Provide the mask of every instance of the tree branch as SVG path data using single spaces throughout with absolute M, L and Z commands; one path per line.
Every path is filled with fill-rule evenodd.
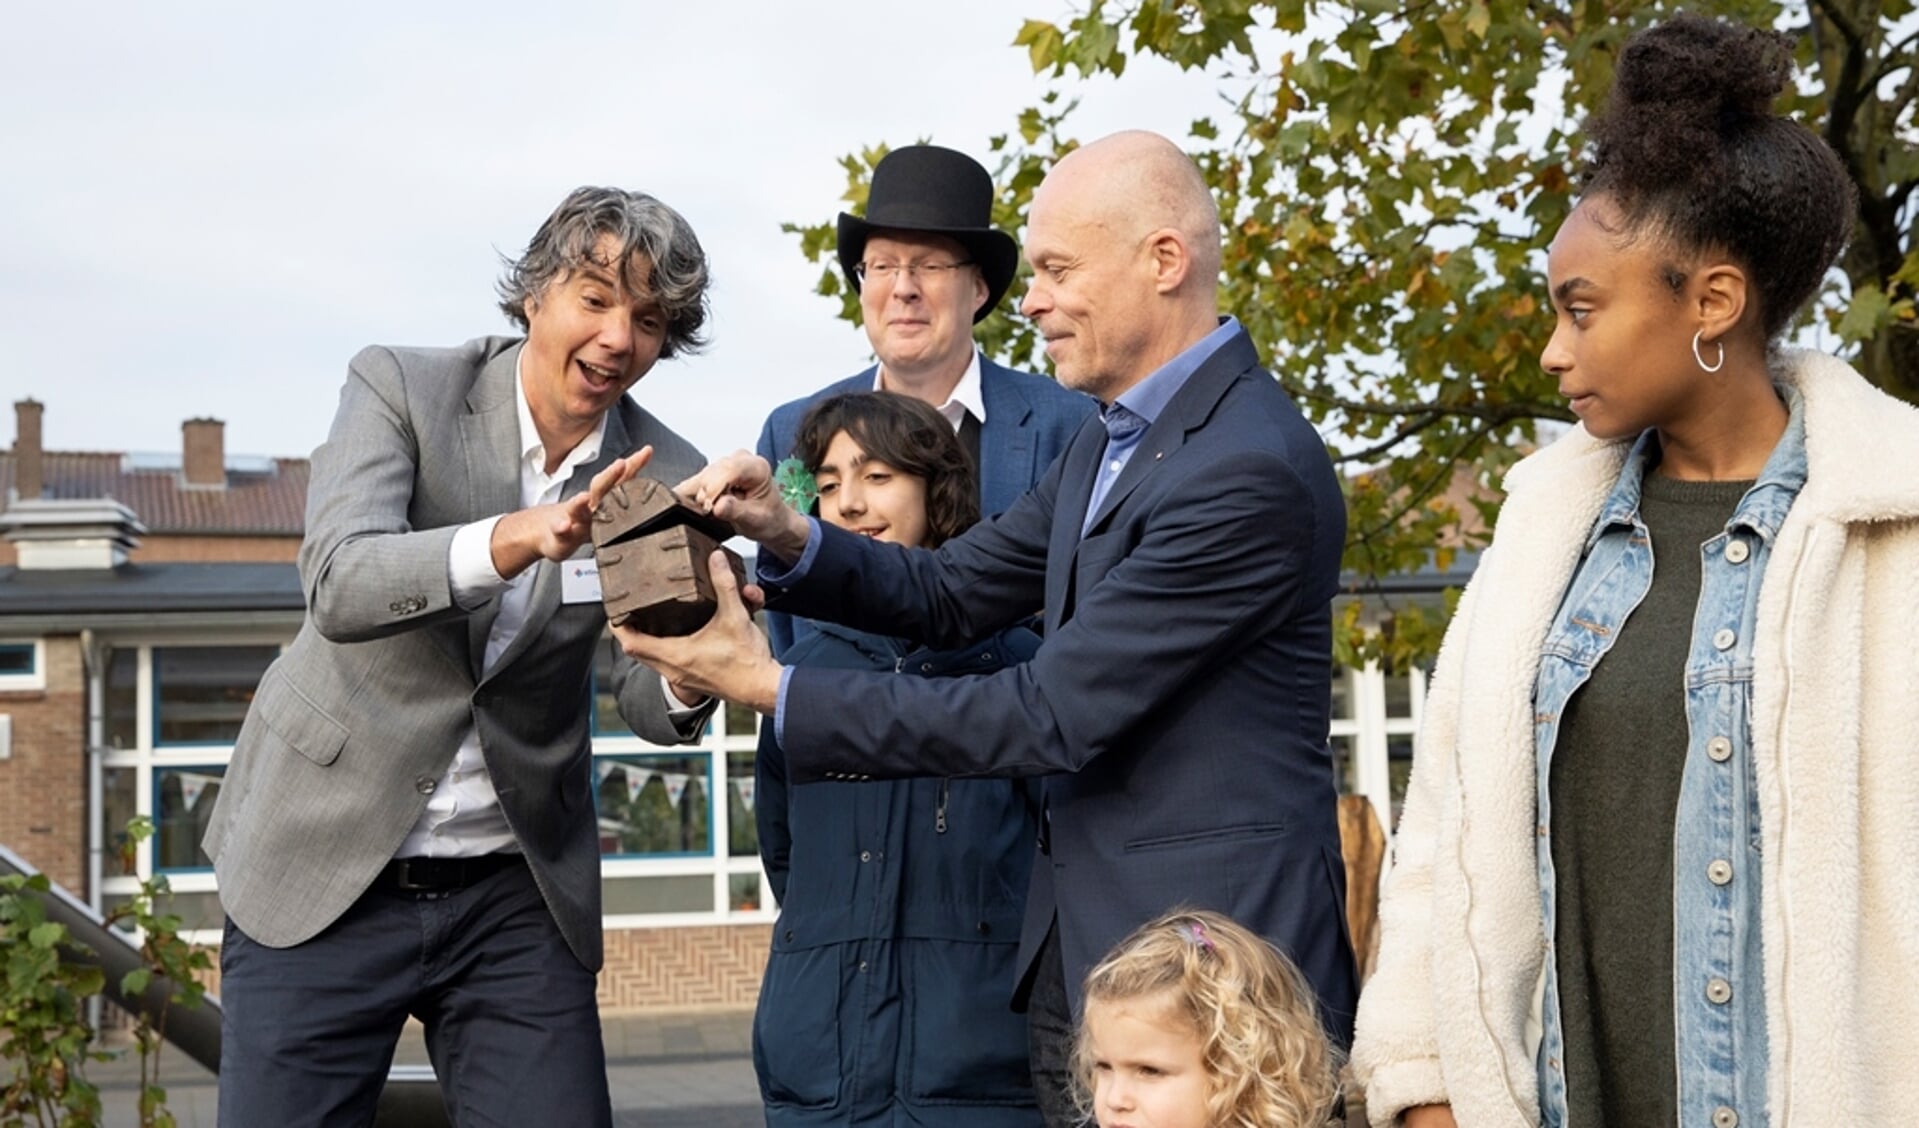
M 1570 12 L 1558 5 L 1541 2 L 1532 2 L 1528 7 L 1542 23 L 1555 29 L 1569 39 L 1573 34 L 1573 21 Z
M 1436 411 L 1402 428 L 1392 436 L 1362 450 L 1342 453 L 1333 458 L 1335 465 L 1367 461 L 1389 452 L 1393 447 L 1442 421 L 1447 416 Z
M 1881 113 L 1885 121 L 1896 123 L 1919 94 L 1919 67 L 1909 68 L 1907 78 L 1895 88 L 1889 96 L 1881 100 Z M 1889 69 L 1888 76 L 1893 72 Z
M 1436 495 L 1456 470 L 1460 459 L 1475 445 L 1486 440 L 1495 424 L 1488 423 L 1472 431 L 1443 458 L 1434 460 L 1437 473 L 1422 484 L 1408 487 L 1404 503 L 1381 523 L 1349 538 L 1367 546 L 1370 553 L 1373 539 L 1396 527 L 1407 515 Z
M 1916 30 L 1902 41 L 1891 46 L 1885 54 L 1885 64 L 1873 73 L 1868 80 L 1867 85 L 1875 87 L 1888 76 L 1902 69 L 1912 69 L 1914 65 L 1909 53 L 1915 46 L 1919 46 L 1919 30 Z
M 1348 399 L 1283 380 L 1282 385 L 1295 397 L 1358 415 L 1419 417 L 1429 413 L 1483 419 L 1495 426 L 1521 419 L 1545 419 L 1572 423 L 1576 418 L 1569 409 L 1557 409 L 1548 404 L 1535 401 L 1503 405 L 1467 404 L 1378 404 Z
M 1853 123 L 1872 87 L 1861 85 L 1867 51 L 1860 32 L 1847 13 L 1839 10 L 1833 0 L 1811 0 L 1811 5 L 1845 40 L 1838 77 L 1830 84 L 1831 99 L 1825 133 L 1826 140 L 1840 158 L 1849 175 L 1864 197 L 1867 179 L 1861 156 L 1852 146 Z M 1815 41 L 1818 36 L 1820 20 L 1813 19 Z
M 1832 0 L 1812 0 L 1811 6 L 1816 9 L 1829 20 L 1854 51 L 1863 50 L 1866 32 L 1852 19 L 1851 14 L 1840 7 Z

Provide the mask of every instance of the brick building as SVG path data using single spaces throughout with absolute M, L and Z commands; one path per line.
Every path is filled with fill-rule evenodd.
M 78 453 L 43 450 L 41 404 L 16 403 L 16 441 L 0 463 L 0 711 L 0 840 L 95 906 L 108 907 L 134 890 L 139 878 L 118 873 L 117 833 L 135 813 L 152 817 L 157 832 L 138 855 L 138 874 L 166 873 L 174 892 L 173 905 L 197 940 L 217 944 L 221 919 L 215 878 L 198 844 L 258 676 L 298 630 L 304 606 L 295 564 L 302 529 L 308 465 L 305 459 L 228 456 L 219 420 L 187 420 L 178 454 Z M 604 863 L 608 963 L 600 979 L 604 1007 L 658 1008 L 749 1003 L 756 995 L 774 910 L 764 895 L 752 817 L 755 717 L 738 711 L 717 718 L 698 746 L 661 750 L 625 731 L 608 695 L 596 696 L 594 739 Z

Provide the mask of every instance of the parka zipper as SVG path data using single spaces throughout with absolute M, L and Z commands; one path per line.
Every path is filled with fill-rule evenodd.
M 946 813 L 950 789 L 950 778 L 941 778 L 936 807 L 935 829 L 937 834 L 946 834 L 948 824 Z M 906 655 L 900 655 L 895 662 L 895 673 L 905 673 Z

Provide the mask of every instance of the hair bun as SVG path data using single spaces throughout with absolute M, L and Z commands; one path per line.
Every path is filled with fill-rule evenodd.
M 1758 313 L 1768 341 L 1776 340 L 1815 293 L 1854 227 L 1856 188 L 1833 149 L 1805 124 L 1774 112 L 1773 101 L 1792 79 L 1793 40 L 1779 33 L 1692 15 L 1638 32 L 1621 49 L 1608 104 L 1585 123 L 1589 152 L 1579 176 L 1582 196 L 1604 195 L 1618 210 L 1618 222 L 1632 232 L 1648 229 L 1661 236 L 1678 263 L 1706 251 L 1729 256 L 1745 268 L 1756 289 Z
M 1675 125 L 1683 119 L 1701 132 L 1722 133 L 1754 118 L 1771 118 L 1773 102 L 1790 80 L 1792 69 L 1792 40 L 1784 34 L 1696 16 L 1681 16 L 1638 35 L 1624 48 L 1618 61 L 1613 112 L 1623 120 L 1651 111 Z

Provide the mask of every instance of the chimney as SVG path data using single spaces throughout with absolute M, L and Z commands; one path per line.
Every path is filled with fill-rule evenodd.
M 44 477 L 42 431 L 43 404 L 29 398 L 16 402 L 16 440 L 13 447 L 14 461 L 14 497 L 23 500 L 38 499 L 44 491 Z
M 35 499 L 17 501 L 0 514 L 0 535 L 14 545 L 19 570 L 83 570 L 110 569 L 125 563 L 146 529 L 130 509 L 110 499 Z
M 220 420 L 208 417 L 185 420 L 183 424 L 183 482 L 186 487 L 222 489 L 227 485 L 224 452 L 224 423 Z

